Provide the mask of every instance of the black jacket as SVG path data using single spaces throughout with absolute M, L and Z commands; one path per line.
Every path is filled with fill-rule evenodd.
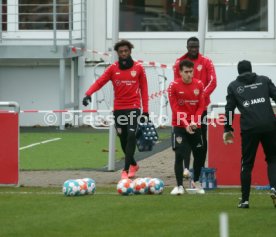
M 234 113 L 235 108 L 237 107 L 241 114 L 240 126 L 242 132 L 250 132 L 254 133 L 271 131 L 276 128 L 276 118 L 273 111 L 270 98 L 272 98 L 276 103 L 276 87 L 269 78 L 264 76 L 260 76 L 254 73 L 247 72 L 238 76 L 236 80 L 231 82 L 228 87 L 226 99 L 227 103 L 225 107 L 225 112 L 226 120 L 224 130 L 226 131 L 224 132 L 233 131 L 232 127 L 231 118 L 233 119 Z

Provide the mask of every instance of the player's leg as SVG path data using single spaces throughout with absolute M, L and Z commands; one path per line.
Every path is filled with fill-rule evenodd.
M 248 207 L 248 205 L 244 205 L 243 207 L 242 203 L 250 202 L 249 201 L 250 192 L 251 180 L 251 175 L 255 160 L 255 158 L 259 142 L 259 135 L 257 134 L 242 133 L 241 136 L 242 142 L 242 149 L 241 168 L 240 175 L 241 183 L 241 187 L 242 197 L 241 202 L 238 207 L 244 208 Z
M 204 161 L 203 144 L 202 140 L 201 129 L 196 129 L 195 133 L 194 134 L 190 134 L 187 136 L 188 138 L 189 143 L 192 149 L 193 154 L 194 158 L 194 168 L 193 187 L 197 189 L 199 194 L 204 194 L 205 192 L 200 183 L 199 184 L 199 179 L 202 167 L 204 166 Z
M 125 155 L 125 151 L 127 142 L 127 124 L 125 124 L 121 123 L 121 119 L 126 116 L 124 111 L 122 110 L 115 110 L 114 113 L 115 127 L 118 138 L 119 136 L 121 147 Z
M 187 144 L 187 146 L 185 147 L 187 147 L 183 153 L 184 163 L 184 170 L 183 174 L 184 178 L 188 178 L 190 177 L 189 166 L 190 168 L 191 152 L 191 148 L 189 144 Z
M 194 180 L 195 182 L 199 180 L 200 173 L 204 162 L 203 151 L 203 145 L 201 133 L 201 129 L 196 129 L 194 134 L 189 134 L 187 135 L 189 144 L 190 144 L 193 153 L 194 159 L 194 165 L 193 163 L 194 169 Z
M 124 178 L 128 178 L 128 173 L 131 162 L 131 161 L 130 157 L 126 155 L 127 140 L 128 132 L 128 127 L 127 123 L 121 121 L 125 121 L 125 117 L 126 119 L 127 117 L 126 111 L 122 110 L 116 110 L 118 111 L 114 111 L 115 126 L 117 134 L 120 140 L 121 147 L 124 153 L 125 157 L 125 163 L 121 176 L 122 180 Z
M 172 195 L 179 195 L 184 193 L 183 182 L 183 154 L 187 148 L 187 144 L 185 133 L 185 128 L 173 127 L 172 136 L 172 149 L 174 150 L 175 154 L 175 158 L 174 169 L 176 180 L 177 185 L 171 192 Z
M 138 124 L 138 118 L 140 115 L 140 110 L 136 109 L 134 110 L 132 110 L 128 111 L 128 117 L 127 136 L 127 142 L 125 152 L 130 162 L 129 172 L 128 177 L 130 178 L 134 177 L 136 172 L 138 171 L 139 167 L 136 162 L 134 158 L 134 155 L 136 147 L 136 135 Z
M 271 197 L 273 201 L 274 206 L 276 207 L 276 130 L 273 131 L 268 133 L 264 133 L 261 138 L 261 141 L 266 158 L 267 166 L 267 172 L 269 181 L 271 188 Z

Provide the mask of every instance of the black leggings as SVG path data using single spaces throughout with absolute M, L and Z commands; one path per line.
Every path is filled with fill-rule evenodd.
M 207 111 L 204 111 L 202 115 L 201 124 L 201 132 L 202 136 L 203 148 L 202 147 L 204 161 L 203 162 L 203 167 L 204 167 L 206 159 L 207 153 L 207 145 L 208 147 L 207 140 Z M 192 150 L 191 147 L 187 147 L 187 148 L 184 153 L 184 167 L 188 169 L 189 169 L 190 165 L 190 159 Z
M 275 131 L 254 134 L 245 132 L 241 133 L 242 143 L 242 153 L 241 168 L 240 175 L 241 181 L 242 201 L 249 201 L 250 190 L 251 182 L 251 176 L 259 143 L 261 143 L 266 157 L 267 167 L 267 172 L 270 186 L 276 188 L 276 129 Z
M 193 153 L 194 159 L 194 180 L 195 182 L 199 180 L 200 173 L 203 166 L 204 159 L 203 154 L 204 156 L 202 142 L 201 129 L 197 129 L 194 134 L 191 134 L 187 133 L 185 128 L 175 127 L 173 127 L 172 138 L 172 147 L 175 152 L 175 163 L 174 167 L 176 178 L 177 184 L 178 186 L 183 185 L 183 163 L 184 157 L 186 150 L 190 148 L 191 147 Z
M 136 162 L 134 158 L 134 155 L 136 147 L 136 132 L 138 123 L 137 122 L 137 118 L 138 118 L 140 114 L 140 110 L 138 109 L 134 109 L 130 110 L 118 110 L 114 111 L 115 125 L 117 134 L 119 137 L 121 145 L 121 147 L 125 155 L 125 163 L 124 170 L 129 170 L 130 165 L 136 165 Z

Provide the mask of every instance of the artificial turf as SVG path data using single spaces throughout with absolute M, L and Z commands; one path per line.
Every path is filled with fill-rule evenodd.
M 109 136 L 108 131 L 104 132 L 96 132 L 92 133 L 82 132 L 61 132 L 20 132 L 20 147 L 23 147 L 57 138 L 62 138 L 59 140 L 34 146 L 26 149 L 20 150 L 20 170 L 56 170 L 79 169 L 97 169 L 105 167 L 108 163 L 108 149 Z M 124 155 L 122 151 L 118 137 L 116 137 L 115 152 L 116 161 L 123 159 Z M 169 133 L 160 133 L 160 140 L 168 139 L 170 135 Z
M 0 237 L 21 237 L 26 236 L 30 237 L 63 236 L 69 237 L 82 236 L 106 236 L 110 237 L 139 236 L 171 236 L 214 237 L 219 236 L 219 216 L 223 211 L 229 215 L 229 236 L 258 237 L 256 236 L 274 237 L 276 232 L 275 217 L 276 210 L 273 206 L 269 196 L 265 191 L 252 191 L 249 209 L 238 209 L 237 204 L 240 194 L 238 189 L 219 189 L 208 192 L 204 195 L 192 195 L 172 196 L 168 193 L 171 189 L 167 187 L 162 195 L 145 195 L 121 196 L 115 192 L 117 187 L 98 187 L 94 195 L 74 197 L 64 197 L 60 189 L 48 188 L 0 188 L 0 221 L 1 225 L 0 232 Z

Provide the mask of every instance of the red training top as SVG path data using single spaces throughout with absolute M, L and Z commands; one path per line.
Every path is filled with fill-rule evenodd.
M 191 59 L 188 57 L 188 53 L 186 53 L 186 54 L 176 60 L 175 64 L 173 68 L 174 72 L 174 80 L 176 80 L 181 77 L 179 71 L 179 65 L 182 60 L 186 59 L 192 61 L 194 64 L 194 74 L 193 76 L 202 82 L 204 87 L 205 99 L 205 111 L 210 102 L 210 96 L 212 92 L 213 92 L 217 85 L 217 82 L 215 69 L 211 59 L 207 58 L 200 54 L 198 54 L 198 58 L 196 59 Z
M 142 65 L 138 62 L 134 62 L 134 64 L 130 69 L 122 70 L 119 67 L 118 61 L 108 67 L 101 77 L 98 78 L 95 83 L 92 84 L 85 94 L 89 96 L 101 88 L 111 79 L 113 85 L 114 91 L 114 110 L 134 109 L 141 108 L 141 100 L 142 98 L 143 112 L 148 112 L 148 89 L 146 76 L 145 71 Z
M 181 127 L 185 128 L 192 122 L 196 123 L 200 128 L 201 116 L 204 110 L 204 100 L 203 83 L 193 77 L 191 84 L 186 84 L 180 79 L 175 81 L 170 84 L 168 91 L 170 104 L 172 111 L 172 126 Z

